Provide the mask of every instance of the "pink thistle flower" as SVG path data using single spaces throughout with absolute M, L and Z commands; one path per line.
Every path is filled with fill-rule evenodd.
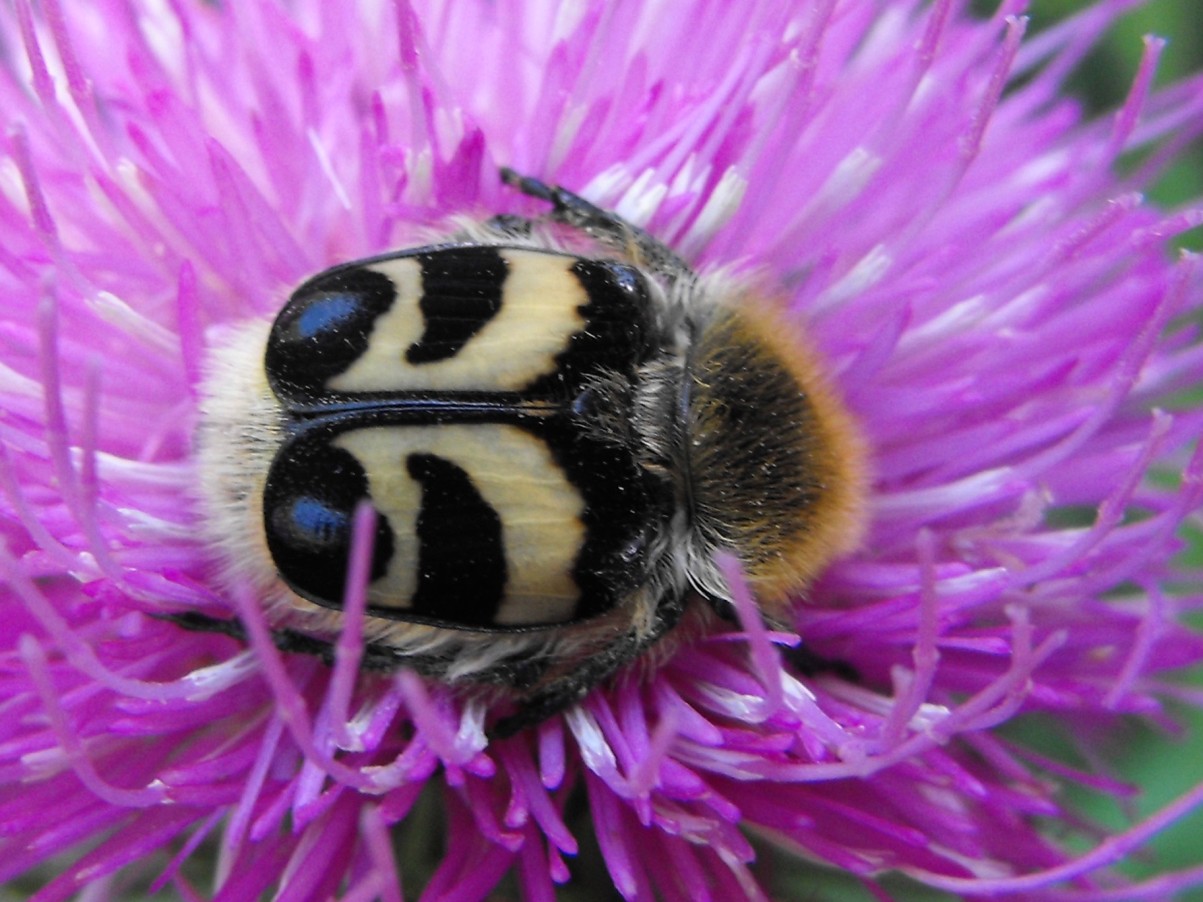
M 1174 398 L 1203 382 L 1203 350 L 1190 319 L 1203 307 L 1203 283 L 1194 257 L 1168 253 L 1170 239 L 1200 223 L 1200 209 L 1156 210 L 1138 192 L 1203 125 L 1203 79 L 1151 90 L 1160 42 L 1151 39 L 1127 100 L 1113 117 L 1088 121 L 1063 91 L 1063 76 L 1131 1 L 1108 0 L 1026 42 L 1021 2 L 1004 2 L 991 20 L 973 20 L 960 0 L 568 5 L 537 2 L 140 4 L 17 0 L 0 14 L 5 49 L 0 94 L 7 126 L 0 200 L 0 591 L 8 624 L 0 637 L 0 881 L 53 872 L 35 898 L 125 898 L 131 886 L 174 884 L 185 898 L 402 899 L 392 834 L 431 786 L 442 810 L 442 855 L 422 899 L 485 899 L 508 871 L 529 899 L 552 899 L 581 843 L 566 808 L 583 794 L 609 875 L 624 898 L 763 898 L 748 832 L 871 881 L 890 870 L 959 894 L 1059 892 L 1070 898 L 1154 897 L 1203 880 L 1200 869 L 1129 887 L 1113 867 L 1164 825 L 1203 801 L 1203 784 L 1085 854 L 1068 851 L 1066 830 L 1096 837 L 1059 791 L 1069 782 L 1121 796 L 1127 789 L 1075 764 L 1048 760 L 996 728 L 1024 714 L 1045 714 L 1081 739 L 1129 714 L 1166 724 L 1166 699 L 1203 705 L 1172 673 L 1203 660 L 1203 638 L 1181 620 L 1198 602 L 1199 573 L 1174 562 L 1181 526 L 1203 502 L 1200 410 L 1174 409 Z M 222 325 L 275 312 L 290 285 L 327 265 L 405 245 L 450 215 L 535 209 L 497 182 L 499 164 L 561 183 L 645 226 L 699 266 L 748 263 L 777 278 L 867 435 L 875 474 L 865 548 L 832 567 L 797 606 L 797 635 L 767 633 L 735 566 L 727 563 L 742 627 L 687 644 L 648 679 L 619 678 L 533 730 L 490 744 L 484 706 L 408 672 L 358 681 L 363 593 L 354 593 L 334 664 L 275 651 L 251 588 L 228 595 L 213 582 L 213 554 L 198 538 L 192 446 L 201 360 Z M 251 647 L 156 618 L 170 609 L 243 617 Z M 798 642 L 858 672 L 801 677 L 783 668 L 773 645 Z M 1139 152 L 1140 165 L 1120 176 L 1117 160 Z M 188 866 L 216 849 L 209 874 Z

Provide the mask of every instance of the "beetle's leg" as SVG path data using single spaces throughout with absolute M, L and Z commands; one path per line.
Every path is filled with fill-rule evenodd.
M 651 631 L 644 635 L 628 632 L 587 660 L 573 672 L 555 679 L 523 701 L 515 714 L 502 718 L 488 731 L 491 738 L 505 738 L 541 722 L 580 701 L 595 685 L 611 676 L 625 664 L 641 655 L 680 622 L 685 608 L 685 597 L 681 596 L 664 601 L 659 607 Z M 434 655 L 399 655 L 385 646 L 365 643 L 360 670 L 387 674 L 404 667 L 431 678 L 444 678 L 449 662 L 446 657 Z M 503 661 L 474 675 L 472 680 L 520 690 L 538 681 L 546 667 L 545 662 Z M 272 642 L 281 652 L 311 655 L 332 666 L 335 659 L 335 644 L 289 628 L 271 629 Z M 155 615 L 188 630 L 223 634 L 249 644 L 246 626 L 237 618 L 219 618 L 193 612 Z
M 439 677 L 446 671 L 446 661 L 438 656 L 400 656 L 387 647 L 369 642 L 364 644 L 360 670 L 375 672 L 391 672 L 403 667 L 409 667 L 426 676 Z M 335 658 L 335 643 L 289 628 L 271 628 L 270 633 L 273 643 L 282 653 L 303 654 L 318 658 L 324 663 L 333 666 Z M 154 615 L 188 630 L 226 635 L 248 645 L 250 641 L 245 624 L 238 618 L 220 618 L 194 612 Z
M 535 222 L 529 218 L 513 214 L 498 214 L 484 221 L 483 226 L 487 230 L 498 233 L 500 237 L 516 237 L 527 238 L 531 235 Z
M 643 635 L 630 631 L 586 660 L 574 671 L 554 680 L 521 703 L 518 712 L 501 719 L 487 732 L 492 739 L 506 738 L 528 727 L 533 726 L 560 712 L 583 699 L 594 686 L 611 676 L 625 664 L 638 657 L 679 623 L 685 611 L 685 595 L 664 600 L 660 605 L 651 631 Z
M 229 636 L 245 643 L 248 637 L 244 624 L 237 618 L 222 618 L 210 616 L 193 611 L 186 612 L 157 614 L 151 616 L 157 619 L 173 623 L 178 626 L 189 631 L 213 633 Z
M 831 674 L 853 683 L 859 682 L 861 678 L 860 674 L 852 664 L 841 659 L 826 657 L 813 650 L 806 643 L 793 647 L 784 647 L 778 649 L 783 661 L 792 671 L 801 676 L 810 677 L 825 673 Z M 721 619 L 736 627 L 741 627 L 731 602 L 715 597 L 708 597 L 711 606 Z
M 810 677 L 827 673 L 851 683 L 859 683 L 862 675 L 853 665 L 843 659 L 826 657 L 810 649 L 808 645 L 803 643 L 794 647 L 780 649 L 783 661 L 792 670 L 801 676 Z
M 511 169 L 504 167 L 500 171 L 502 181 L 529 196 L 546 201 L 552 205 L 551 219 L 585 232 L 600 242 L 622 253 L 640 265 L 676 278 L 693 276 L 690 267 L 666 245 L 642 229 L 628 222 L 616 214 L 600 207 L 562 187 L 549 185 L 537 179 L 521 175 Z
M 453 659 L 445 655 L 431 654 L 402 655 L 386 645 L 366 641 L 359 666 L 361 672 L 390 673 L 403 668 L 411 669 L 424 676 L 443 680 Z M 535 685 L 544 675 L 549 665 L 544 661 L 515 658 L 501 661 L 474 674 L 473 681 L 519 690 Z M 331 640 L 318 638 L 297 630 L 288 628 L 272 628 L 270 632 L 273 643 L 280 652 L 316 657 L 330 667 L 335 663 L 335 643 Z M 187 630 L 227 635 L 249 646 L 249 637 L 245 624 L 238 618 L 220 618 L 194 612 L 154 615 Z

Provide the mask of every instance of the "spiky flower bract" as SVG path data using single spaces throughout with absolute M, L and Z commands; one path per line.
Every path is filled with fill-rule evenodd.
M 0 880 L 50 873 L 35 899 L 125 898 L 132 885 L 175 886 L 186 899 L 483 899 L 511 871 L 524 898 L 549 900 L 570 876 L 580 840 L 565 815 L 584 800 L 611 882 L 624 898 L 762 898 L 749 833 L 869 881 L 892 870 L 957 894 L 1149 898 L 1203 879 L 1197 870 L 1126 888 L 1114 865 L 1203 796 L 1203 786 L 1083 854 L 1066 834 L 1099 838 L 1060 792 L 1069 782 L 1116 794 L 1123 788 L 1090 771 L 1107 730 L 1129 715 L 1165 724 L 1167 698 L 1203 705 L 1173 674 L 1203 659 L 1203 638 L 1182 621 L 1198 600 L 1199 573 L 1174 563 L 1181 527 L 1201 506 L 1200 411 L 1174 402 L 1203 381 L 1203 351 L 1194 332 L 1203 292 L 1195 258 L 1171 254 L 1168 242 L 1200 221 L 1198 209 L 1158 210 L 1141 199 L 1147 181 L 1203 127 L 1203 80 L 1151 89 L 1160 42 L 1153 40 L 1116 115 L 1089 120 L 1063 89 L 1064 76 L 1130 2 L 1105 1 L 1028 41 L 1020 1 L 976 20 L 960 0 L 566 4 L 525 0 L 382 3 L 17 0 L 0 11 L 5 142 L 0 197 L 0 597 L 6 622 L 0 634 Z M 252 590 L 219 590 L 211 551 L 198 539 L 193 452 L 198 374 L 223 325 L 272 314 L 292 284 L 327 265 L 404 245 L 451 216 L 535 211 L 497 182 L 499 164 L 563 184 L 645 226 L 699 266 L 749 267 L 776 281 L 863 428 L 874 464 L 869 531 L 861 551 L 832 567 L 797 603 L 795 635 L 766 633 L 737 568 L 726 563 L 742 628 L 697 638 L 645 679 L 620 678 L 533 730 L 489 744 L 486 706 L 408 672 L 358 680 L 358 597 L 333 665 L 274 649 Z M 441 858 L 425 887 L 403 886 L 392 839 L 428 786 L 441 810 Z M 1025 714 L 1046 715 L 1082 746 L 1079 761 L 1048 760 L 1001 728 Z M 159 619 L 166 610 L 243 618 L 250 646 Z M 775 643 L 804 645 L 856 671 L 801 676 L 782 667 Z M 214 848 L 210 873 L 190 866 Z

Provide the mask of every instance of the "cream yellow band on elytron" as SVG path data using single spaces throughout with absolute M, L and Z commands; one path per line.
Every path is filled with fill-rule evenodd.
M 345 371 L 329 381 L 327 388 L 340 393 L 440 390 L 447 391 L 467 390 L 515 391 L 557 370 L 556 357 L 586 324 L 580 309 L 589 302 L 586 290 L 572 270 L 576 257 L 507 247 L 499 251 L 509 270 L 502 287 L 500 309 L 453 357 L 415 365 L 406 361 L 406 350 L 422 338 L 426 324 L 419 305 L 423 295 L 421 264 L 414 256 L 371 263 L 366 268 L 387 276 L 395 285 L 396 299 L 391 308 L 376 320 L 366 351 Z
M 540 439 L 517 427 L 499 424 L 448 424 L 431 426 L 374 426 L 342 433 L 330 443 L 352 454 L 366 470 L 373 504 L 388 520 L 394 534 L 395 549 L 386 574 L 371 584 L 368 603 L 381 607 L 408 610 L 417 587 L 419 544 L 416 521 L 421 509 L 422 486 L 408 474 L 406 460 L 411 454 L 430 454 L 451 462 L 466 472 L 477 490 L 501 520 L 503 549 L 508 578 L 494 623 L 499 626 L 572 621 L 580 593 L 571 572 L 585 539 L 583 500 Z

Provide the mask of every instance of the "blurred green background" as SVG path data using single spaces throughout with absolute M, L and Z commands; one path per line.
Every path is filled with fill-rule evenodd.
M 1082 97 L 1093 112 L 1106 113 L 1124 100 L 1143 50 L 1143 36 L 1156 35 L 1168 40 L 1158 68 L 1158 84 L 1167 84 L 1203 67 L 1203 2 L 1199 0 L 1150 0 L 1143 7 L 1128 14 L 1112 29 L 1107 39 L 1085 62 L 1070 82 L 1071 91 Z M 1170 205 L 1203 195 L 1203 147 L 1196 145 L 1193 152 L 1180 159 L 1149 194 L 1157 202 Z M 1031 33 L 1091 5 L 1091 0 L 1030 0 Z M 989 11 L 997 7 L 995 0 L 975 0 L 974 5 L 979 11 Z M 1188 243 L 1195 249 L 1203 248 L 1203 238 L 1196 229 Z

